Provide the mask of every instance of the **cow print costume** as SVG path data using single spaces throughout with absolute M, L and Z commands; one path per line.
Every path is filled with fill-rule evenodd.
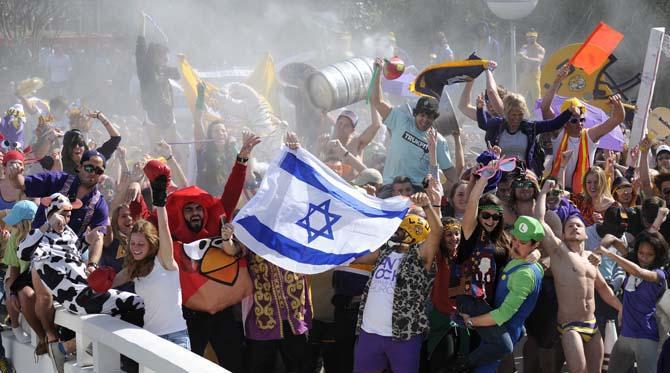
M 125 318 L 123 314 L 132 314 L 132 320 L 136 320 L 139 312 L 144 313 L 144 303 L 141 297 L 132 293 L 111 289 L 104 293 L 95 293 L 88 285 L 87 281 L 86 266 L 81 257 L 81 251 L 77 244 L 78 238 L 76 234 L 69 226 L 65 226 L 64 232 L 59 233 L 50 229 L 45 233 L 38 229 L 31 230 L 25 240 L 20 243 L 18 250 L 19 257 L 23 260 L 32 262 L 32 268 L 36 269 L 43 283 L 51 292 L 55 300 L 72 312 L 79 315 L 104 313 L 114 316 L 121 315 L 123 320 L 132 321 Z

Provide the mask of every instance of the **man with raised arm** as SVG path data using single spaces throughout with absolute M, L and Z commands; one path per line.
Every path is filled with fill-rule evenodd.
M 595 373 L 601 371 L 603 356 L 603 345 L 602 338 L 592 338 L 599 333 L 595 317 L 594 289 L 605 302 L 620 312 L 622 307 L 621 303 L 607 284 L 597 268 L 589 260 L 590 252 L 585 250 L 586 232 L 584 222 L 577 216 L 570 216 L 563 227 L 563 239 L 558 238 L 545 221 L 546 195 L 554 186 L 555 182 L 550 180 L 545 183 L 536 203 L 535 214 L 544 225 L 545 236 L 540 247 L 550 256 L 552 272 L 555 280 L 558 303 L 558 329 L 561 334 L 561 341 L 569 371 L 575 373 Z

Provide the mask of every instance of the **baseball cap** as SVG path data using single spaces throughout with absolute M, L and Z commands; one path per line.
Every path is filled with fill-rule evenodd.
M 82 155 L 81 159 L 80 164 L 82 164 L 86 161 L 87 161 L 91 158 L 96 156 L 101 158 L 103 162 L 103 164 L 106 164 L 107 159 L 103 154 L 96 150 L 86 150 Z
M 415 116 L 420 113 L 424 113 L 434 115 L 436 119 L 439 115 L 438 107 L 439 109 L 439 103 L 435 97 L 429 96 L 422 96 L 418 101 L 413 112 Z
M 16 150 L 11 150 L 4 154 L 2 165 L 5 166 L 11 161 L 19 160 L 24 163 L 24 154 Z
M 663 145 L 658 146 L 656 150 L 656 156 L 657 156 L 662 152 L 669 152 L 670 154 L 670 146 L 665 144 L 661 144 Z
M 543 225 L 536 219 L 532 217 L 528 216 L 519 216 L 515 222 L 514 227 L 511 233 L 515 237 L 521 241 L 527 242 L 532 240 L 537 242 L 542 240 L 545 234 Z
M 379 185 L 379 184 L 383 184 L 383 178 L 381 173 L 377 170 L 373 168 L 366 168 L 358 174 L 356 178 L 352 180 L 352 183 L 357 186 L 363 186 L 371 183 Z
M 343 110 L 339 115 L 338 117 L 343 116 L 351 120 L 353 124 L 354 127 L 356 127 L 358 121 L 358 117 L 357 114 L 350 110 Z
M 574 106 L 580 108 L 581 112 L 584 113 L 586 112 L 586 106 L 582 101 L 575 97 L 574 97 L 567 99 L 562 103 L 560 107 L 560 111 L 562 112 Z
M 24 220 L 33 220 L 36 214 L 37 209 L 37 205 L 31 201 L 27 200 L 21 200 L 16 203 L 12 208 L 8 214 L 3 218 L 3 222 L 9 225 L 15 225 Z

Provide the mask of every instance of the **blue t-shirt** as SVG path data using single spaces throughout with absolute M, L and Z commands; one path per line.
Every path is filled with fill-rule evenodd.
M 60 192 L 70 198 L 75 197 L 80 183 L 79 177 L 75 177 L 67 191 L 61 192 L 70 175 L 62 172 L 46 172 L 30 175 L 25 177 L 25 192 L 27 197 L 47 197 L 54 193 Z M 87 226 L 92 229 L 99 226 L 106 227 L 109 223 L 109 215 L 108 206 L 104 199 L 101 195 L 94 204 L 90 202 L 96 193 L 99 193 L 96 187 L 81 199 L 82 203 L 82 207 L 72 211 L 69 227 L 80 236 L 84 233 L 86 227 L 82 227 L 87 211 L 93 208 L 93 212 Z M 33 228 L 38 228 L 43 225 L 46 219 L 44 211 L 44 206 L 40 205 L 33 221 Z M 105 234 L 105 228 L 101 231 Z
M 387 152 L 383 175 L 383 184 L 390 184 L 396 176 L 406 176 L 410 178 L 413 184 L 420 185 L 429 172 L 428 137 L 427 131 L 421 131 L 416 128 L 415 118 L 408 113 L 398 108 L 394 108 L 383 122 L 392 133 L 391 143 Z M 443 136 L 439 135 L 436 149 L 438 166 L 441 169 L 448 169 L 453 167 L 447 143 Z
M 662 295 L 665 289 L 666 276 L 664 271 L 660 269 L 653 270 L 658 274 L 659 283 L 648 282 L 631 275 L 626 276 L 623 287 L 624 291 L 623 302 L 623 323 L 620 335 L 631 338 L 641 338 L 655 341 L 659 341 L 659 336 L 658 329 L 655 317 L 656 305 L 659 299 Z

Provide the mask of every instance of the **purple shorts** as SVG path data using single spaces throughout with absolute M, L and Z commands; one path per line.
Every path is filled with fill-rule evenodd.
M 423 338 L 419 335 L 404 341 L 393 340 L 392 338 L 366 332 L 362 329 L 356 343 L 354 361 L 354 373 L 378 372 L 389 369 L 396 373 L 415 373 L 419 371 L 420 354 Z

